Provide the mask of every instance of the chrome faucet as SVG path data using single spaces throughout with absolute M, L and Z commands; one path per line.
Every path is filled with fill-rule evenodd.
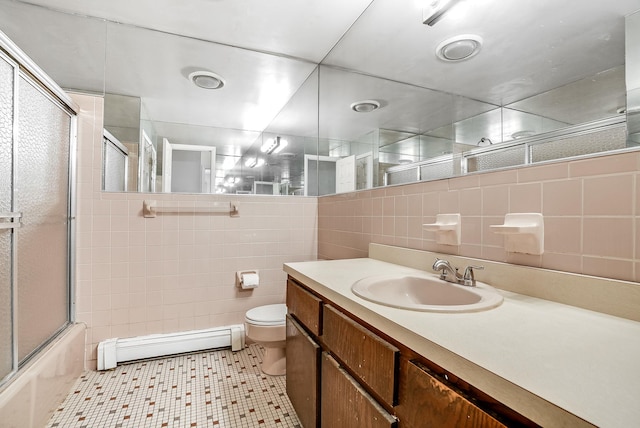
M 485 269 L 481 266 L 466 266 L 464 272 L 462 275 L 458 272 L 458 268 L 454 268 L 447 260 L 437 258 L 431 268 L 436 271 L 441 271 L 440 279 L 449 282 L 472 287 L 476 286 L 476 282 L 474 274 L 474 269 L 480 270 Z
M 458 272 L 458 268 L 453 268 L 450 263 L 446 260 L 436 258 L 436 259 L 432 267 L 433 270 L 437 271 L 441 271 L 440 278 L 442 280 L 455 283 L 459 283 L 463 278 Z

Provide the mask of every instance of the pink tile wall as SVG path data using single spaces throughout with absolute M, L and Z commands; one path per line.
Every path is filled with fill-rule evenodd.
M 632 281 L 640 282 L 640 199 L 637 195 L 640 184 L 640 154 L 634 152 L 586 159 L 400 186 L 318 198 L 318 255 L 322 258 L 366 257 L 369 242 L 394 245 L 458 255 Z M 493 232 L 490 225 L 503 223 L 505 213 L 542 212 L 545 224 L 545 252 L 540 256 L 504 252 L 503 237 Z M 433 232 L 422 231 L 421 224 L 434 222 L 438 213 L 457 213 L 462 214 L 462 242 L 460 246 L 438 245 Z
M 284 262 L 316 259 L 317 252 L 317 198 L 296 197 L 187 195 L 149 195 L 130 193 L 105 193 L 100 191 L 101 163 L 102 97 L 73 94 L 74 101 L 81 107 L 78 129 L 77 264 L 76 305 L 76 320 L 88 324 L 87 359 L 90 368 L 95 368 L 97 343 L 105 339 L 206 328 L 241 323 L 247 310 L 258 305 L 284 302 L 286 276 L 281 268 Z M 214 201 L 239 201 L 240 216 L 197 214 L 162 214 L 147 220 L 142 215 L 142 203 L 145 198 L 171 202 L 186 207 L 205 206 Z M 260 270 L 260 286 L 252 291 L 242 291 L 235 287 L 235 271 Z

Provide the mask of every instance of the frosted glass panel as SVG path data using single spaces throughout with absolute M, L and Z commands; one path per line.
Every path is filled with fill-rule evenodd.
M 436 179 L 447 178 L 452 177 L 456 175 L 456 164 L 452 158 L 450 161 L 429 164 L 421 166 L 421 180 L 431 180 Z M 456 158 L 458 166 L 460 161 Z
M 538 144 L 532 146 L 531 162 L 540 162 L 550 160 L 559 159 L 606 151 L 621 149 L 626 147 L 627 132 L 626 127 L 623 125 L 614 128 L 570 137 Z
M 387 184 L 390 185 L 410 183 L 418 181 L 418 173 L 417 168 L 411 168 L 399 171 L 388 172 L 387 177 Z
M 13 119 L 13 67 L 0 57 L 0 213 L 7 213 L 11 211 L 12 191 L 12 141 Z M 13 259 L 12 248 L 12 233 L 10 229 L 0 229 L 0 380 L 6 377 L 12 370 L 12 330 L 11 307 L 12 297 L 11 288 Z
M 126 191 L 127 161 L 127 154 L 124 153 L 106 138 L 103 141 L 104 147 L 103 186 L 105 191 Z
M 476 155 L 468 158 L 467 163 L 468 172 L 484 171 L 507 167 L 521 165 L 525 164 L 526 146 L 517 146 L 515 147 L 505 148 Z
M 16 162 L 16 206 L 23 214 L 22 221 L 23 225 L 18 234 L 18 356 L 21 361 L 63 327 L 68 321 L 68 217 L 70 116 L 25 80 L 21 78 L 19 84 L 18 136 L 16 143 L 18 148 Z

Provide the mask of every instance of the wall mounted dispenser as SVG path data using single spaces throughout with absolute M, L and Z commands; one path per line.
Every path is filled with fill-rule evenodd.
M 259 276 L 259 272 L 256 270 L 252 270 L 250 271 L 240 271 L 236 272 L 236 286 L 244 290 L 249 290 L 258 287 L 260 279 Z

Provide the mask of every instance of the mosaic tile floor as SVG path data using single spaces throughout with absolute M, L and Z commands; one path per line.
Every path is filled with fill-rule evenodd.
M 302 428 L 285 392 L 285 376 L 273 377 L 262 374 L 259 368 L 264 349 L 256 345 L 250 345 L 242 351 L 233 353 L 229 350 L 211 351 L 156 359 L 118 366 L 113 370 L 98 372 L 88 372 L 78 379 L 71 392 L 49 421 L 46 428 L 141 427 L 209 427 L 218 428 L 283 427 Z

